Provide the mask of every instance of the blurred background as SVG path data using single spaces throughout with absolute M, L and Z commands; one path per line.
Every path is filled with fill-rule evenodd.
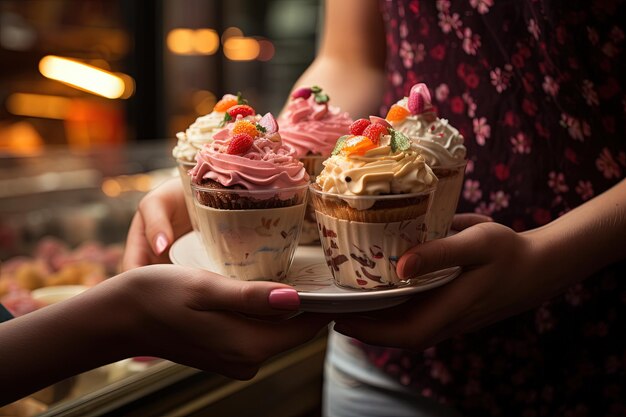
M 199 116 L 209 113 L 217 99 L 227 92 L 241 92 L 259 112 L 277 112 L 282 106 L 293 82 L 314 57 L 321 14 L 318 0 L 181 0 L 80 0 L 0 0 L 0 261 L 19 255 L 32 255 L 43 237 L 52 235 L 71 248 L 93 241 L 105 245 L 122 242 L 137 202 L 143 194 L 169 176 L 174 163 L 170 154 L 176 132 L 183 130 Z

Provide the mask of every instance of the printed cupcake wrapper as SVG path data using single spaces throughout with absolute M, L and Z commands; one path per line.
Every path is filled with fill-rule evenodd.
M 425 228 L 425 213 L 413 219 L 398 222 L 378 223 L 365 223 L 345 220 L 333 217 L 317 211 L 316 213 L 321 243 L 327 263 L 337 286 L 369 290 L 377 290 L 394 288 L 408 283 L 397 276 L 396 271 L 397 261 L 406 250 L 424 241 L 426 235 Z
M 267 280 L 280 281 L 285 278 L 296 249 L 300 233 L 305 208 L 305 204 L 279 208 L 256 210 L 223 210 L 205 206 L 196 201 L 195 206 L 199 229 L 206 252 L 218 268 L 215 272 L 228 277 L 241 280 Z
M 309 175 L 311 177 L 311 181 L 314 182 L 316 177 L 321 173 L 324 168 L 323 163 L 327 158 L 327 155 L 326 157 L 319 155 L 308 155 L 299 159 L 303 164 L 306 171 Z
M 178 170 L 180 178 L 182 183 L 185 202 L 186 206 L 190 219 L 191 224 L 194 231 L 198 231 L 198 227 L 197 223 L 196 214 L 193 201 L 193 197 L 190 178 L 187 173 L 189 169 L 193 168 L 194 164 L 184 163 L 178 162 Z
M 319 246 L 320 242 L 315 211 L 312 201 L 309 199 L 306 206 L 302 229 L 299 241 L 299 245 L 315 245 Z
M 449 232 L 457 206 L 463 184 L 464 176 L 465 164 L 454 168 L 433 167 L 433 171 L 439 180 L 434 194 L 432 203 L 426 221 L 428 228 L 428 233 L 427 240 L 432 240 L 445 237 Z

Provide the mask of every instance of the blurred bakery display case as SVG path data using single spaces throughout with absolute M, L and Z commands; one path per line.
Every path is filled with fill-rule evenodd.
M 0 0 L 0 226 L 0 300 L 18 316 L 73 295 L 119 272 L 119 263 L 128 226 L 142 195 L 176 173 L 171 153 L 176 132 L 186 129 L 196 118 L 211 111 L 216 100 L 224 94 L 239 91 L 260 111 L 279 112 L 294 81 L 313 58 L 320 15 L 318 0 L 184 0 Z M 153 358 L 132 358 L 70 378 L 0 410 L 0 416 L 69 415 L 252 415 L 313 417 L 319 415 L 324 339 L 324 335 L 311 343 L 272 359 L 253 380 L 241 382 Z

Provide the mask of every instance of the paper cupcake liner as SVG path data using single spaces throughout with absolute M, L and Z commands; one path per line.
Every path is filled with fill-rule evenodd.
M 178 170 L 181 181 L 182 184 L 185 202 L 188 213 L 193 230 L 197 231 L 198 229 L 196 215 L 194 206 L 193 199 L 190 176 L 186 173 L 195 166 L 195 163 L 182 162 L 177 160 L 178 166 Z
M 433 202 L 426 220 L 428 228 L 428 233 L 427 240 L 432 240 L 445 237 L 449 232 L 458 203 L 464 179 L 465 164 L 452 168 L 434 167 L 432 168 L 439 181 L 433 197 Z
M 304 203 L 288 207 L 238 210 L 212 208 L 196 200 L 195 205 L 200 233 L 205 251 L 219 274 L 238 280 L 265 280 L 280 281 L 286 278 L 299 238 L 305 207 Z
M 337 218 L 318 211 L 316 213 L 321 241 L 326 261 L 333 276 L 336 285 L 343 287 L 366 290 L 383 290 L 405 285 L 409 282 L 401 280 L 396 273 L 396 266 L 399 259 L 406 250 L 424 241 L 425 235 L 425 211 L 412 219 L 395 222 L 364 223 Z
M 313 182 L 317 176 L 321 173 L 324 167 L 322 163 L 328 158 L 320 155 L 307 155 L 299 159 L 303 164 L 306 171 L 310 177 Z

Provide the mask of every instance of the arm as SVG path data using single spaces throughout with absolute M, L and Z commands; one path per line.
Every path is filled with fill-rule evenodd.
M 247 379 L 255 375 L 261 363 L 276 354 L 313 338 L 327 323 L 327 319 L 311 317 L 304 314 L 289 320 L 277 320 L 289 310 L 297 310 L 299 305 L 298 293 L 288 285 L 269 282 L 248 282 L 232 280 L 206 271 L 167 265 L 156 265 L 137 269 L 112 278 L 73 298 L 0 324 L 0 405 L 12 401 L 69 376 L 131 356 L 156 356 L 201 369 L 218 372 L 234 378 Z M 247 316 L 272 318 L 265 321 Z
M 334 0 L 325 2 L 325 19 L 319 52 L 311 65 L 296 82 L 294 87 L 319 85 L 330 95 L 332 104 L 340 107 L 351 114 L 354 118 L 366 117 L 370 114 L 377 114 L 384 87 L 385 43 L 384 24 L 378 5 L 378 0 Z
M 366 318 L 345 317 L 337 320 L 336 330 L 369 343 L 415 349 L 423 349 L 452 336 L 473 331 L 531 308 L 558 294 L 571 285 L 588 277 L 602 268 L 626 258 L 626 179 L 614 187 L 545 226 L 523 233 L 517 233 L 506 227 L 493 223 L 483 223 L 469 228 L 451 237 L 425 243 L 411 249 L 400 259 L 397 270 L 400 276 L 412 276 L 458 265 L 463 267 L 463 273 L 449 284 L 406 303 L 398 308 L 371 314 Z

